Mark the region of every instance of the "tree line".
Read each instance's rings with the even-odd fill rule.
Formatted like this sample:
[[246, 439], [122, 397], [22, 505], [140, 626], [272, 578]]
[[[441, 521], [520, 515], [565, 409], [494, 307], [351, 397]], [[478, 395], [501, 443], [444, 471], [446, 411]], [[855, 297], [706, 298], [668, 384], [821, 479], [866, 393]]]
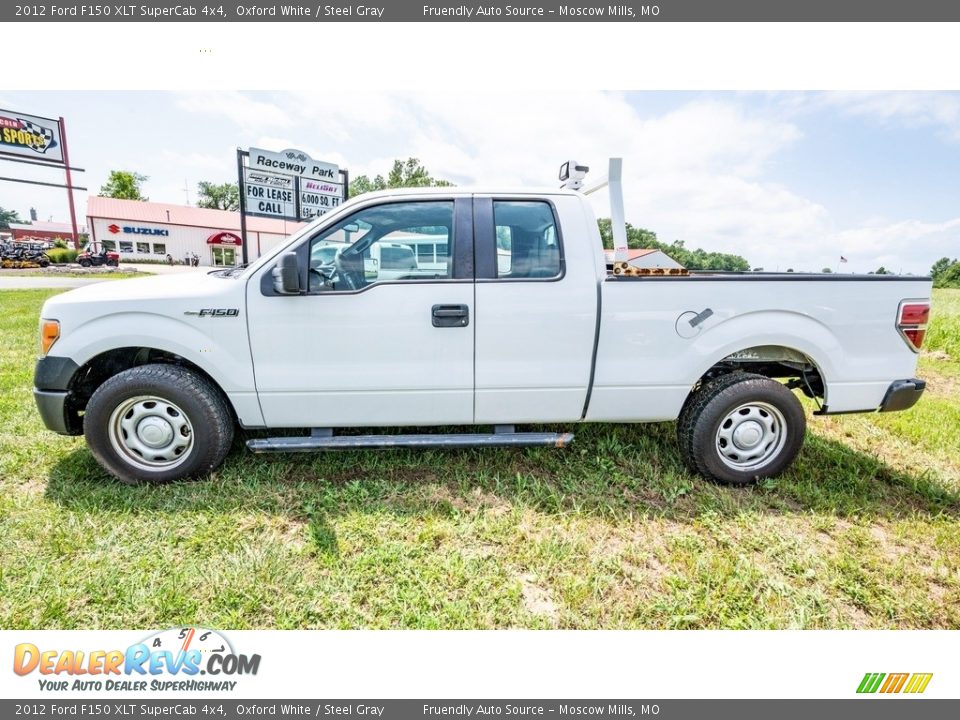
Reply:
[[[744, 257], [734, 254], [707, 251], [700, 248], [687, 248], [684, 241], [676, 240], [668, 244], [659, 240], [655, 232], [626, 223], [627, 245], [629, 249], [659, 249], [689, 270], [734, 271], [750, 271], [750, 265]], [[614, 248], [612, 225], [610, 218], [599, 218], [598, 223], [604, 248], [609, 250]]]
[[931, 276], [934, 282], [934, 286], [940, 288], [960, 288], [960, 260], [946, 257], [942, 257], [934, 263], [931, 269]]

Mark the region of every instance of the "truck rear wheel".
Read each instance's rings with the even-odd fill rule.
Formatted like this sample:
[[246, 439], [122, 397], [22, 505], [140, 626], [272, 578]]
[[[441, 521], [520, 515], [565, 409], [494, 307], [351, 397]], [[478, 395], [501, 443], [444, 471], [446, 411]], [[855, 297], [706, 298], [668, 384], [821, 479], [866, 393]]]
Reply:
[[797, 397], [781, 383], [760, 375], [736, 372], [708, 381], [691, 395], [681, 413], [678, 423], [678, 440], [683, 458], [689, 468], [709, 479], [733, 485], [746, 485], [782, 472], [793, 462], [803, 443], [806, 427], [804, 411]]
[[166, 364], [149, 364], [128, 369], [110, 378], [96, 390], [88, 403], [84, 417], [84, 432], [89, 447], [98, 461], [109, 473], [128, 484], [159, 483], [204, 475], [217, 468], [225, 458], [232, 444], [234, 429], [233, 419], [224, 397], [218, 388], [203, 376], [182, 367]]

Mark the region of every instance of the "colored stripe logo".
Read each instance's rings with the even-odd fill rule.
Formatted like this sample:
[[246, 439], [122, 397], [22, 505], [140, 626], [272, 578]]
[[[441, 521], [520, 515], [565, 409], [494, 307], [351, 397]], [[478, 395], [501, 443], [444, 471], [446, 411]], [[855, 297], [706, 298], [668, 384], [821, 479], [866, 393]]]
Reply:
[[875, 693], [888, 694], [902, 693], [909, 694], [916, 694], [923, 693], [933, 677], [933, 673], [866, 673], [856, 691], [859, 694], [871, 694]]

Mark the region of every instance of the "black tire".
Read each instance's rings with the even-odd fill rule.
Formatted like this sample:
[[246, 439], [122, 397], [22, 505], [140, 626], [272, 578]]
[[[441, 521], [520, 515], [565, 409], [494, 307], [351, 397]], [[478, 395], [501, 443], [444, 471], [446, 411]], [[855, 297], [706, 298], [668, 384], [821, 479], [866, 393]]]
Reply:
[[87, 268], [91, 267], [91, 261], [87, 260], [80, 260], [78, 264], [82, 267]]
[[[234, 421], [226, 399], [218, 388], [206, 378], [180, 366], [165, 364], [149, 364], [128, 369], [110, 378], [96, 390], [88, 403], [84, 417], [84, 433], [89, 447], [98, 461], [111, 475], [128, 484], [161, 483], [205, 475], [219, 467], [230, 450], [234, 434]], [[131, 436], [122, 425], [135, 423], [137, 432]], [[161, 446], [148, 446], [149, 438], [165, 444]], [[163, 453], [152, 457], [139, 451], [137, 447], [150, 453]], [[143, 433], [154, 433], [144, 440]], [[143, 428], [148, 419], [152, 427]]]
[[683, 460], [690, 469], [709, 479], [730, 485], [745, 485], [780, 474], [792, 463], [803, 444], [806, 427], [805, 415], [801, 404], [794, 394], [781, 383], [763, 376], [741, 372], [734, 372], [706, 382], [690, 395], [682, 411], [677, 425], [678, 441]]

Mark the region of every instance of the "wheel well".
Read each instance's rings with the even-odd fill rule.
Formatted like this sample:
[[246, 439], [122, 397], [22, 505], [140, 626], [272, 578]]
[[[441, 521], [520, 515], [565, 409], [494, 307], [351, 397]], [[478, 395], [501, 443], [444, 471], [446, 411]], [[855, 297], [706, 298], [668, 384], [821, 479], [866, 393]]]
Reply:
[[[139, 347], [114, 348], [92, 358], [77, 370], [70, 383], [71, 410], [82, 411], [93, 394], [105, 381], [122, 371], [142, 365], [160, 363], [177, 365], [190, 370], [206, 378], [219, 389], [219, 384], [200, 367], [178, 355], [153, 348]], [[227, 404], [236, 421], [236, 415], [231, 403], [227, 400]]]
[[800, 388], [807, 397], [823, 399], [825, 392], [825, 379], [816, 363], [807, 355], [790, 347], [768, 345], [751, 347], [729, 354], [711, 367], [699, 380], [695, 388], [714, 378], [737, 371], [744, 371], [775, 379], [787, 380], [786, 384], [789, 389]]

